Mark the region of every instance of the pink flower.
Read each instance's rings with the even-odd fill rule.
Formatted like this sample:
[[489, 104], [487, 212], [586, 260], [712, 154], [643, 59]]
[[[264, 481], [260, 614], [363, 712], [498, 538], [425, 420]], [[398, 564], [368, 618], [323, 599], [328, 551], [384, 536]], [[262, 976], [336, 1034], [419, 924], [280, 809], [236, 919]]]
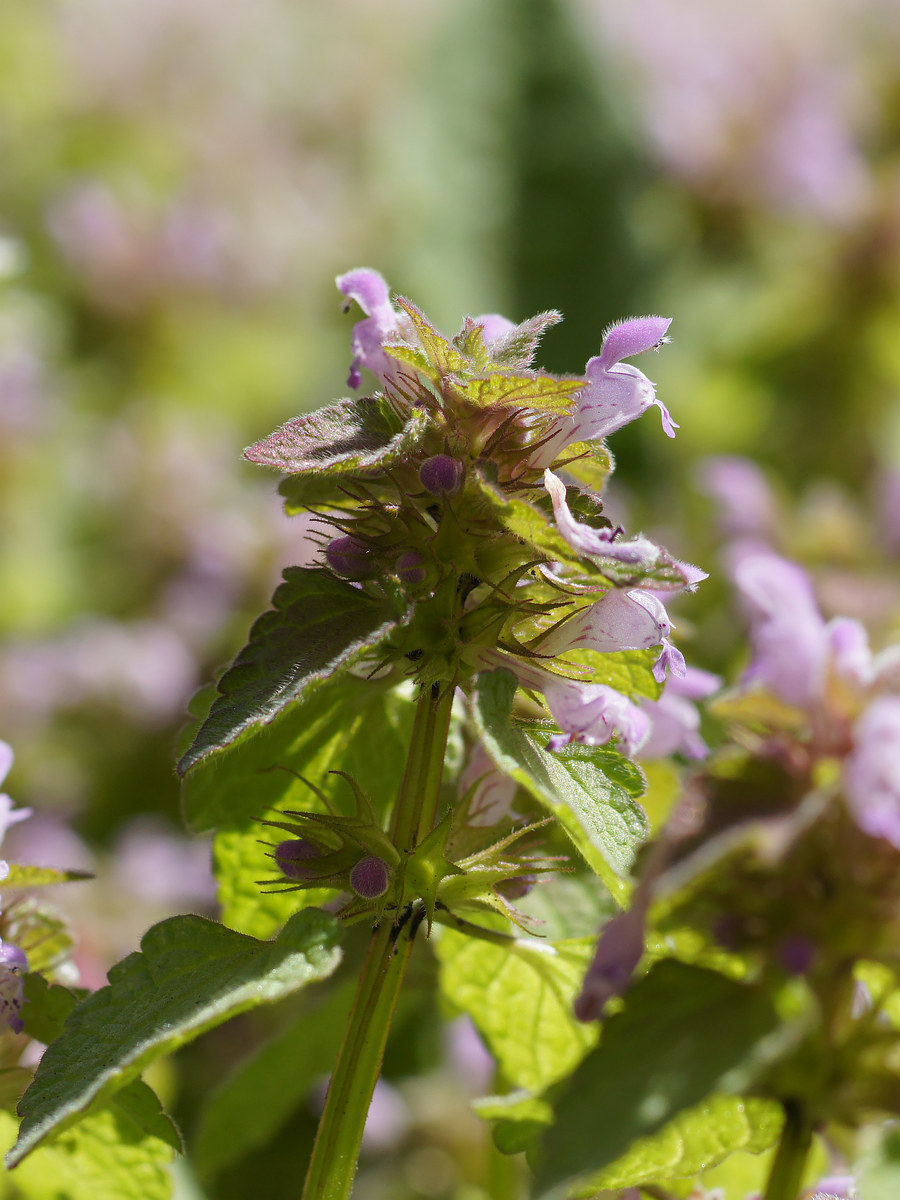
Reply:
[[637, 757], [642, 760], [666, 757], [679, 752], [690, 758], [704, 758], [709, 750], [699, 733], [700, 717], [695, 701], [708, 697], [722, 685], [719, 677], [701, 669], [688, 666], [683, 676], [670, 678], [664, 693], [656, 702], [645, 698], [640, 705], [650, 718], [651, 726], [649, 736], [640, 748]]
[[900, 697], [889, 695], [876, 698], [865, 710], [857, 722], [854, 731], [854, 747], [844, 764], [844, 780], [848, 799], [860, 827], [871, 836], [885, 838], [900, 850], [900, 701]]
[[399, 315], [391, 304], [388, 285], [379, 272], [366, 268], [360, 268], [336, 277], [337, 288], [360, 306], [367, 317], [354, 325], [352, 341], [353, 356], [347, 385], [358, 389], [362, 380], [360, 368], [365, 366], [383, 383], [390, 377], [396, 365], [384, 351], [384, 343], [401, 340], [403, 335]]

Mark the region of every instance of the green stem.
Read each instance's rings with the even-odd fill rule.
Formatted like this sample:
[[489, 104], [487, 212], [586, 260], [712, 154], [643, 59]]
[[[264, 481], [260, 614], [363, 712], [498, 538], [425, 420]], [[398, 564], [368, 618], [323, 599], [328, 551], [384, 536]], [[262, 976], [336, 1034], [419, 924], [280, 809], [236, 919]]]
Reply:
[[812, 1123], [802, 1104], [795, 1100], [786, 1100], [784, 1104], [785, 1122], [763, 1200], [797, 1200], [800, 1190], [813, 1133]]
[[[301, 1200], [345, 1200], [350, 1195], [368, 1110], [381, 1068], [385, 1047], [418, 923], [414, 917], [403, 924], [384, 921], [374, 931], [323, 1109]], [[436, 696], [426, 689], [419, 698], [405, 773], [391, 821], [390, 836], [400, 851], [411, 850], [434, 823], [443, 768], [454, 688], [450, 686]]]

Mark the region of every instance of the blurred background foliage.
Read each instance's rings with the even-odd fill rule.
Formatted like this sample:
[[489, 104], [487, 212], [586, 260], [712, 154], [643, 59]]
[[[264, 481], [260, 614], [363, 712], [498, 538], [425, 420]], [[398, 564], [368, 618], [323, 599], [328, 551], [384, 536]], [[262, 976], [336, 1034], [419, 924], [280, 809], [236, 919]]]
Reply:
[[[897, 630], [900, 488], [900, 9], [893, 0], [678, 0], [335, 0], [330, 5], [267, 0], [6, 0], [0, 39], [0, 732], [18, 755], [8, 790], [37, 814], [9, 834], [9, 858], [98, 869], [99, 881], [65, 893], [81, 938], [80, 969], [91, 986], [153, 919], [182, 908], [211, 908], [207, 847], [180, 838], [173, 749], [191, 695], [237, 648], [285, 564], [306, 558], [303, 522], [282, 517], [271, 477], [240, 461], [240, 449], [292, 416], [344, 393], [352, 317], [342, 315], [332, 277], [358, 264], [375, 267], [450, 332], [465, 314], [498, 309], [516, 320], [555, 306], [567, 319], [546, 337], [546, 367], [578, 373], [613, 319], [648, 311], [674, 316], [672, 346], [641, 364], [683, 428], [672, 444], [651, 415], [615, 436], [614, 512], [714, 572], [717, 516], [701, 462], [708, 455], [746, 455], [761, 464], [775, 499], [770, 540], [820, 573], [829, 610], [864, 616], [884, 639]], [[371, 1168], [371, 1197], [434, 1195], [479, 1200], [486, 1168], [434, 1141], [432, 1164]], [[691, 660], [727, 671], [741, 651], [725, 585], [713, 578], [678, 624]], [[407, 1064], [441, 1061], [434, 1036], [415, 1035]], [[411, 1107], [397, 1100], [399, 1138], [408, 1137]], [[216, 1054], [193, 1067], [205, 1087]], [[182, 1085], [187, 1116], [200, 1086]], [[281, 1195], [274, 1166], [266, 1192]]]

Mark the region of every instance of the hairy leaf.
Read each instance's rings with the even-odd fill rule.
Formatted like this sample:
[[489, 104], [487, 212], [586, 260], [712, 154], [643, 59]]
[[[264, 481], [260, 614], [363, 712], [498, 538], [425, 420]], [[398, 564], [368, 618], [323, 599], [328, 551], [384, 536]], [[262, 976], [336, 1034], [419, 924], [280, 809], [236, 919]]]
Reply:
[[453, 1004], [469, 1014], [506, 1077], [515, 1086], [538, 1092], [569, 1073], [596, 1041], [596, 1028], [577, 1022], [571, 1008], [594, 948], [593, 938], [575, 939], [552, 944], [533, 938], [516, 938], [502, 944], [484, 941], [450, 930], [443, 930], [437, 942], [437, 955], [441, 962], [440, 987]]
[[629, 990], [624, 1009], [606, 1022], [600, 1047], [577, 1070], [556, 1110], [556, 1120], [545, 1141], [545, 1157], [538, 1175], [544, 1191], [577, 1175], [600, 1170], [621, 1157], [638, 1138], [649, 1137], [684, 1110], [697, 1105], [714, 1091], [743, 1091], [770, 1061], [782, 1053], [794, 1031], [784, 1029], [773, 1001], [763, 990], [742, 984], [715, 972], [665, 959]]
[[382, 396], [341, 400], [291, 420], [266, 438], [245, 450], [244, 455], [249, 461], [272, 467], [284, 472], [316, 477], [365, 473], [386, 466], [407, 454], [420, 438], [425, 425], [422, 412], [414, 409], [404, 423]]
[[255, 621], [248, 643], [218, 683], [219, 694], [187, 753], [178, 764], [182, 775], [208, 754], [225, 748], [260, 725], [270, 723], [288, 704], [298, 700], [333, 674], [379, 644], [402, 623], [383, 604], [325, 570], [294, 567], [284, 571], [284, 581], [274, 594], [274, 608]]
[[[428, 361], [439, 376], [457, 373], [465, 373], [470, 367], [469, 361], [435, 329], [417, 306], [399, 295], [396, 299], [397, 305], [404, 310], [411, 319], [420, 343]], [[384, 347], [390, 352], [393, 347]]]
[[[150, 1135], [120, 1106], [114, 1106], [91, 1114], [75, 1128], [65, 1131], [49, 1145], [43, 1147], [18, 1167], [9, 1182], [15, 1186], [14, 1194], [37, 1200], [169, 1200], [172, 1190], [172, 1180], [168, 1169], [173, 1157], [172, 1145]], [[0, 1113], [0, 1149], [10, 1146], [15, 1137], [16, 1120], [8, 1113]]]
[[562, 316], [558, 311], [550, 310], [538, 314], [522, 322], [493, 343], [491, 347], [493, 360], [497, 365], [509, 368], [527, 368], [531, 366], [540, 341], [546, 330], [562, 320]]
[[515, 779], [556, 816], [584, 857], [618, 899], [623, 900], [627, 889], [622, 880], [630, 870], [637, 847], [646, 836], [647, 826], [643, 811], [619, 780], [631, 770], [620, 756], [605, 748], [572, 747], [559, 754], [545, 749], [546, 734], [538, 736], [512, 723], [510, 715], [517, 682], [510, 672], [498, 671], [479, 675], [473, 706], [474, 718], [484, 745], [496, 765]]
[[541, 411], [552, 414], [561, 414], [570, 411], [574, 395], [586, 386], [586, 380], [535, 374], [492, 373], [483, 377], [473, 379], [466, 384], [465, 393], [467, 399], [480, 407], [495, 405], [509, 406]]
[[332, 972], [339, 960], [337, 921], [320, 911], [307, 910], [294, 916], [274, 942], [260, 942], [197, 916], [172, 917], [151, 928], [142, 940], [140, 949], [109, 970], [110, 983], [72, 1010], [58, 1039], [46, 1051], [19, 1110], [23, 1120], [18, 1143], [8, 1157], [8, 1165], [15, 1165], [51, 1132], [59, 1132], [102, 1105], [154, 1061], [238, 1013], [277, 1000]]

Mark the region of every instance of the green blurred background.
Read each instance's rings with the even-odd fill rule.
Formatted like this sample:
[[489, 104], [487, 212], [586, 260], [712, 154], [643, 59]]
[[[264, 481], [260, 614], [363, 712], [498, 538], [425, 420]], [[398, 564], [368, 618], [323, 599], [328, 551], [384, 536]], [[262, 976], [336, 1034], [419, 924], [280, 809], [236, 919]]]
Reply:
[[[38, 813], [9, 837], [9, 855], [99, 870], [99, 883], [71, 903], [82, 936], [81, 970], [92, 985], [153, 919], [175, 909], [210, 906], [207, 847], [180, 839], [173, 749], [191, 695], [237, 648], [285, 564], [304, 558], [303, 524], [281, 516], [273, 478], [241, 461], [240, 449], [292, 416], [344, 393], [352, 318], [342, 314], [333, 276], [360, 264], [375, 267], [451, 333], [465, 314], [497, 310], [517, 320], [552, 306], [567, 317], [545, 340], [544, 366], [578, 373], [612, 320], [649, 311], [674, 316], [672, 345], [641, 361], [682, 430], [670, 443], [653, 413], [614, 437], [613, 510], [715, 573], [722, 517], [699, 484], [706, 455], [746, 455], [763, 466], [776, 508], [768, 540], [819, 572], [827, 606], [865, 616], [882, 640], [897, 630], [900, 523], [900, 8], [889, 0], [760, 0], [750, 7], [725, 0], [391, 0], [4, 0], [0, 39], [0, 733], [18, 755], [8, 790]], [[725, 584], [715, 577], [680, 620], [682, 644], [693, 662], [726, 670], [740, 653]], [[477, 1197], [452, 1172], [442, 1191], [372, 1191], [372, 1195]]]

